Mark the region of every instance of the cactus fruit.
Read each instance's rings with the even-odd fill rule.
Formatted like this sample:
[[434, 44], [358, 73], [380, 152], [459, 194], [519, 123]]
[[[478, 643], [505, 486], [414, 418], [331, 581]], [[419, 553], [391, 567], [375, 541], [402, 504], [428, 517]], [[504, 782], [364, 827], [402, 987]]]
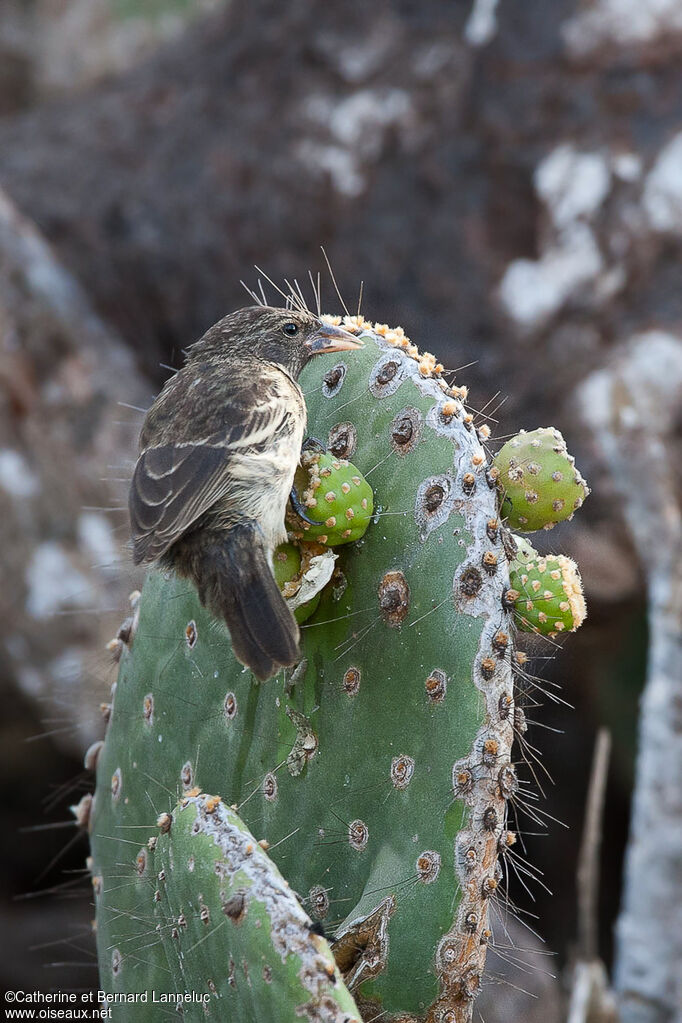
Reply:
[[554, 638], [561, 632], [573, 632], [582, 624], [587, 614], [580, 575], [574, 561], [563, 555], [539, 555], [526, 540], [517, 536], [516, 541], [518, 547], [516, 557], [510, 566], [511, 600], [515, 607], [517, 627], [522, 631], [536, 633]]
[[[319, 451], [304, 451], [296, 476], [295, 484], [305, 507], [306, 521], [293, 513], [290, 517], [290, 523], [296, 535], [306, 539], [315, 539], [329, 547], [349, 543], [362, 538], [369, 524], [373, 510], [373, 498], [372, 489], [356, 467], [347, 460]], [[342, 424], [348, 431], [351, 424]], [[336, 437], [335, 442], [338, 448], [340, 440]]]
[[[97, 792], [90, 819], [101, 985], [105, 991], [182, 990], [198, 982], [188, 963], [195, 950], [217, 987], [219, 970], [243, 992], [235, 1023], [296, 1018], [297, 1010], [284, 994], [275, 1013], [261, 971], [267, 939], [229, 952], [237, 931], [223, 914], [214, 934], [195, 923], [194, 941], [172, 940], [186, 898], [196, 907], [221, 904], [220, 872], [203, 882], [187, 868], [195, 823], [208, 824], [205, 797], [186, 796], [196, 785], [234, 804], [246, 826], [269, 842], [269, 856], [331, 939], [337, 965], [364, 1018], [469, 1022], [490, 938], [489, 915], [503, 872], [498, 862], [515, 840], [507, 828], [507, 807], [518, 788], [510, 753], [514, 732], [513, 648], [514, 626], [504, 531], [500, 525], [497, 488], [483, 445], [488, 436], [462, 404], [464, 389], [448, 387], [433, 356], [419, 353], [402, 331], [348, 317], [343, 324], [363, 336], [365, 348], [331, 367], [310, 363], [302, 375], [311, 433], [326, 438], [332, 472], [357, 472], [343, 463], [350, 455], [374, 492], [376, 511], [363, 538], [315, 555], [318, 584], [328, 577], [315, 612], [302, 627], [302, 662], [261, 685], [234, 659], [226, 630], [202, 608], [192, 587], [178, 577], [150, 572], [139, 605], [139, 619], [122, 647], [120, 674], [97, 767]], [[158, 814], [171, 823], [170, 845], [162, 828], [153, 856], [165, 856], [163, 902], [151, 909], [160, 871], [149, 865], [147, 839], [155, 835]], [[207, 1018], [227, 1019], [230, 993], [223, 988], [204, 1010]], [[223, 864], [213, 833], [200, 836], [205, 857]], [[219, 803], [224, 827], [240, 827]], [[148, 1006], [139, 1023], [162, 1019]], [[229, 957], [248, 966], [230, 973]], [[333, 499], [355, 498], [352, 488]], [[288, 550], [288, 570], [298, 568]]]
[[[310, 565], [311, 558], [316, 551], [310, 544], [303, 548], [291, 543], [283, 543], [276, 549], [273, 560], [273, 566], [275, 578], [285, 597], [290, 600], [296, 596], [300, 591], [303, 578]], [[316, 610], [320, 601], [320, 590], [312, 598], [294, 608], [294, 615], [299, 625], [305, 622]]]
[[551, 528], [558, 523], [570, 518], [589, 494], [589, 489], [568, 452], [562, 434], [554, 428], [540, 428], [530, 432], [522, 431], [504, 444], [493, 460], [499, 474], [498, 483], [502, 496], [502, 513], [510, 528], [526, 532]]

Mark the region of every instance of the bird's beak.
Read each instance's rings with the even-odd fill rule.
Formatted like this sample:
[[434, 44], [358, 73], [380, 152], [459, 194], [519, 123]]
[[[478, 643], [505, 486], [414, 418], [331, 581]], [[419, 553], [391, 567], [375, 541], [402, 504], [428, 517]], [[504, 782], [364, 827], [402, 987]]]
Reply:
[[363, 345], [348, 331], [339, 327], [323, 323], [314, 335], [309, 338], [304, 344], [311, 354], [331, 353], [340, 351], [362, 349]]

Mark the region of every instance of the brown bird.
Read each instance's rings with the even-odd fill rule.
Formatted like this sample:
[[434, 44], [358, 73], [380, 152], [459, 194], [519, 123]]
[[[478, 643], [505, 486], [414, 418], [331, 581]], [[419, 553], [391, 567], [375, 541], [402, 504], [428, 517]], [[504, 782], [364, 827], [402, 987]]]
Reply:
[[297, 377], [312, 355], [361, 348], [361, 344], [346, 330], [326, 324], [308, 311], [257, 306], [241, 309], [220, 320], [189, 348], [185, 366], [167, 382], [146, 415], [140, 437], [140, 451], [128, 497], [135, 563], [157, 561], [195, 583], [201, 602], [227, 623], [236, 657], [262, 681], [300, 659], [298, 626], [273, 577], [272, 558], [275, 547], [286, 538], [284, 518], [306, 426], [306, 405]]

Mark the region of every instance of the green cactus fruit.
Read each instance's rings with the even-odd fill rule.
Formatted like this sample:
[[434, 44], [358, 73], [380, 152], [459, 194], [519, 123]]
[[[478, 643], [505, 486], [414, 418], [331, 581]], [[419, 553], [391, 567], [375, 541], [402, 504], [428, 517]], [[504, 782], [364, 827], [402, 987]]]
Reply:
[[[344, 458], [338, 458], [333, 454], [316, 451], [305, 451], [301, 460], [301, 466], [296, 475], [295, 485], [308, 518], [314, 520], [315, 524], [304, 521], [294, 514], [290, 517], [290, 524], [296, 535], [306, 539], [315, 539], [329, 547], [350, 543], [361, 538], [367, 530], [373, 511], [373, 491], [358, 469]], [[339, 442], [338, 437], [335, 442], [338, 448]]]
[[157, 837], [149, 841], [143, 871], [148, 879], [145, 915], [154, 917], [172, 980], [171, 990], [191, 995], [183, 1004], [183, 1019], [201, 1021], [213, 1017], [220, 1020], [252, 1021], [309, 1019], [325, 1023], [360, 1023], [359, 1012], [340, 975], [327, 941], [314, 932], [312, 922], [261, 844], [255, 840], [236, 813], [217, 798], [192, 791], [170, 812], [159, 815]]
[[510, 590], [509, 599], [514, 605], [517, 626], [522, 631], [554, 637], [563, 632], [574, 632], [586, 618], [586, 607], [580, 575], [574, 561], [563, 555], [539, 555], [524, 538], [515, 537], [518, 549], [515, 559], [510, 566]]
[[[359, 541], [319, 554], [317, 583], [333, 570], [314, 619], [302, 626], [302, 661], [260, 686], [232, 654], [227, 630], [202, 608], [192, 587], [174, 576], [151, 572], [121, 651], [119, 680], [97, 768], [97, 790], [90, 816], [101, 986], [105, 991], [184, 990], [188, 950], [170, 940], [148, 903], [158, 883], [137, 864], [156, 813], [174, 814], [175, 799], [198, 785], [235, 805], [247, 828], [269, 842], [269, 856], [332, 940], [336, 962], [365, 1019], [469, 1020], [484, 967], [491, 910], [503, 873], [497, 860], [514, 840], [506, 825], [508, 803], [518, 788], [510, 751], [514, 735], [513, 614], [506, 598], [510, 586], [496, 491], [482, 442], [488, 438], [461, 404], [465, 391], [448, 387], [433, 356], [421, 355], [403, 333], [348, 320], [365, 341], [362, 351], [340, 353], [335, 364], [313, 359], [302, 375], [311, 435], [324, 438], [341, 471], [369, 479], [375, 495], [375, 521]], [[229, 974], [229, 956], [261, 964], [260, 953], [228, 952], [235, 928], [225, 919], [211, 970], [216, 986]], [[181, 908], [175, 885], [206, 895], [206, 887], [178, 869], [169, 847], [165, 897]], [[227, 1020], [227, 994], [208, 1006], [209, 1019]], [[159, 1023], [166, 1016], [150, 1007], [139, 1023]], [[264, 1013], [259, 1020], [297, 1017]], [[242, 968], [234, 982], [249, 985]]]
[[498, 484], [502, 497], [502, 514], [511, 528], [526, 532], [551, 528], [558, 523], [570, 518], [589, 494], [589, 488], [579, 472], [560, 432], [553, 428], [539, 428], [531, 432], [522, 431], [504, 444], [493, 460], [498, 474]]
[[[280, 545], [275, 552], [273, 560], [274, 575], [278, 585], [286, 598], [291, 599], [299, 592], [302, 576], [306, 570], [310, 557], [310, 547], [306, 552], [304, 566], [302, 571], [302, 548], [292, 543], [286, 543]], [[316, 611], [320, 601], [319, 590], [311, 599], [295, 608], [294, 615], [299, 625], [308, 620]]]
[[510, 562], [510, 579], [512, 570], [519, 563], [525, 563], [541, 557], [527, 538], [509, 533], [515, 547], [515, 553]]

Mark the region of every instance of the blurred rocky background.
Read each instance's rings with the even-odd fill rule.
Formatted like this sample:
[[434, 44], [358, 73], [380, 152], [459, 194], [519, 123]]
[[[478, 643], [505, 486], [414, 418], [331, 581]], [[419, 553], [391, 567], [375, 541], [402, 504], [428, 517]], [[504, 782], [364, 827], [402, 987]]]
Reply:
[[[127, 562], [125, 486], [144, 409], [185, 346], [220, 316], [246, 301], [240, 280], [255, 284], [255, 263], [277, 281], [299, 279], [321, 268], [323, 244], [349, 307], [364, 280], [363, 311], [368, 318], [400, 324], [468, 383], [472, 406], [488, 417], [495, 439], [522, 427], [557, 425], [594, 490], [580, 517], [540, 539], [544, 548], [575, 556], [585, 581], [589, 621], [564, 649], [535, 645], [535, 669], [562, 703], [543, 697], [528, 738], [543, 754], [545, 836], [533, 821], [520, 821], [529, 856], [553, 894], [533, 887], [533, 900], [513, 878], [510, 895], [556, 955], [543, 969], [561, 979], [572, 960], [577, 932], [575, 873], [595, 731], [605, 724], [613, 735], [600, 868], [599, 951], [610, 968], [622, 895], [641, 694], [648, 675], [678, 671], [670, 650], [681, 652], [679, 564], [682, 418], [682, 0], [2, 0], [0, 5], [0, 542], [4, 551], [0, 685], [5, 703], [1, 742], [5, 804], [2, 928], [11, 925], [18, 937], [0, 968], [0, 979], [13, 987], [81, 987], [95, 984], [86, 883], [80, 874], [86, 845], [70, 828], [24, 833], [18, 829], [67, 820], [65, 808], [89, 786], [81, 754], [100, 735], [99, 708], [116, 673], [105, 645], [125, 616], [128, 593], [140, 583]], [[500, 973], [520, 988], [547, 981], [515, 973], [492, 955], [486, 1020], [494, 1019]], [[679, 758], [650, 768], [675, 783], [674, 764], [680, 765], [680, 713], [663, 708], [671, 733], [657, 733]], [[679, 907], [663, 909], [669, 956], [681, 956]], [[517, 1010], [529, 1018], [557, 1019], [557, 1005]], [[666, 866], [682, 877], [679, 843]], [[325, 307], [339, 306], [327, 277]], [[57, 889], [49, 901], [35, 895], [39, 888]]]

